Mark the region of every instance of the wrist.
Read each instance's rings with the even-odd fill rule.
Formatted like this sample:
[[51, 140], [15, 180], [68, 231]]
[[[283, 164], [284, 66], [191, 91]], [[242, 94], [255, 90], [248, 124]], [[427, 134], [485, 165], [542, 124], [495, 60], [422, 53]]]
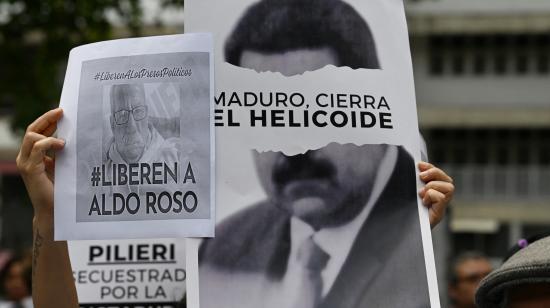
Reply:
[[44, 237], [51, 238], [53, 238], [54, 221], [52, 213], [43, 212], [45, 213], [36, 212], [33, 218], [33, 229], [36, 230], [40, 230], [40, 234]]

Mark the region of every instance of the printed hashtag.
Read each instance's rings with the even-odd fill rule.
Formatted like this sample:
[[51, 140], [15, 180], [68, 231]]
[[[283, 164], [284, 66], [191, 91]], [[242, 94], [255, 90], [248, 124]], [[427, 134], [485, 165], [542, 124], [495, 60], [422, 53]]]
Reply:
[[94, 167], [91, 175], [93, 176], [91, 178], [92, 186], [98, 186], [99, 182], [101, 179], [101, 172], [99, 167]]
[[94, 80], [98, 80], [100, 77], [101, 76], [100, 73], [97, 73], [94, 78]]

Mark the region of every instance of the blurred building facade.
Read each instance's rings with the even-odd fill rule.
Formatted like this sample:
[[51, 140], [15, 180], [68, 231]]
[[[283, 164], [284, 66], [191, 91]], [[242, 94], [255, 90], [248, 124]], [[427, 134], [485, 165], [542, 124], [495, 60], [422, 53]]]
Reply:
[[[450, 230], [457, 234], [454, 243], [457, 249], [483, 249], [490, 255], [499, 255], [521, 237], [544, 229], [550, 225], [550, 1], [486, 0], [427, 0], [409, 2], [407, 6], [421, 129], [428, 144], [430, 159], [442, 167], [453, 176], [457, 189], [450, 219]], [[469, 232], [482, 235], [463, 239], [459, 234]]]
[[448, 257], [466, 250], [480, 250], [497, 261], [518, 239], [548, 230], [550, 225], [550, 1], [538, 0], [410, 0], [406, 3], [415, 77], [417, 101], [422, 134], [426, 140], [431, 160], [450, 174], [455, 179], [456, 193], [447, 220], [447, 230], [435, 232], [436, 258], [440, 260], [440, 273]]

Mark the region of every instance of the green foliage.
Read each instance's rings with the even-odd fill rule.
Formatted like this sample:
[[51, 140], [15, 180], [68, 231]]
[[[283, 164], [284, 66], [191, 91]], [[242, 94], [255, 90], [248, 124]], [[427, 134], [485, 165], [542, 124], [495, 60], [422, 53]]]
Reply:
[[[115, 12], [120, 16], [122, 24], [129, 30], [132, 36], [138, 36], [141, 30], [142, 10], [139, 0], [97, 0], [93, 1], [83, 0], [0, 0], [0, 106], [14, 106], [13, 126], [16, 130], [23, 129], [39, 115], [57, 105], [60, 96], [66, 62], [71, 48], [84, 44], [112, 38], [113, 27], [106, 18], [106, 12]], [[164, 6], [183, 6], [183, 0], [161, 0]]]

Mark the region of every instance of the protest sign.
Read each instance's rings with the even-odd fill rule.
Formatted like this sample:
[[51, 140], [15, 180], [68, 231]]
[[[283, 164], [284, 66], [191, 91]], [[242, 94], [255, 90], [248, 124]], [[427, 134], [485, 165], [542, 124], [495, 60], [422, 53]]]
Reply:
[[420, 158], [420, 145], [409, 43], [402, 0], [245, 0], [241, 1], [194, 0], [186, 2], [186, 30], [214, 32], [216, 68], [215, 121], [217, 137], [217, 230], [215, 239], [204, 239], [199, 250], [200, 307], [439, 307], [437, 286], [428, 216], [417, 195], [420, 186], [416, 165]]
[[69, 242], [69, 250], [74, 279], [81, 308], [98, 308], [102, 307], [119, 308], [168, 308], [177, 307], [181, 303], [186, 291], [187, 276], [186, 271], [186, 258], [185, 239], [149, 239], [147, 240], [121, 240], [77, 241]]
[[78, 47], [71, 51], [60, 104], [64, 111], [64, 115], [58, 126], [58, 135], [66, 141], [65, 149], [56, 158], [55, 205], [55, 239], [68, 239], [159, 238], [189, 236], [212, 236], [214, 231], [213, 165], [214, 145], [213, 124], [210, 120], [213, 106], [213, 74], [212, 37], [208, 34], [186, 34], [99, 42]]

